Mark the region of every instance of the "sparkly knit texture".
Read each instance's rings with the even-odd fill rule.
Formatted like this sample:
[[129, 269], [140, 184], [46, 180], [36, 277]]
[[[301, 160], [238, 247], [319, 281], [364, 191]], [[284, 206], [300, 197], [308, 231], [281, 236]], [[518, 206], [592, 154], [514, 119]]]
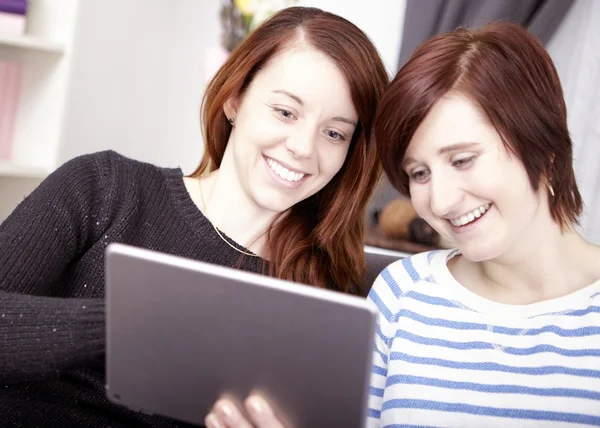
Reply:
[[187, 426], [167, 419], [135, 413], [109, 403], [105, 397], [104, 371], [105, 331], [104, 302], [104, 251], [109, 242], [119, 242], [194, 259], [255, 272], [262, 271], [262, 259], [243, 256], [221, 240], [210, 223], [193, 203], [185, 187], [181, 169], [166, 169], [132, 160], [110, 151], [74, 158], [52, 173], [0, 226], [0, 424], [3, 428], [22, 427], [158, 427]]

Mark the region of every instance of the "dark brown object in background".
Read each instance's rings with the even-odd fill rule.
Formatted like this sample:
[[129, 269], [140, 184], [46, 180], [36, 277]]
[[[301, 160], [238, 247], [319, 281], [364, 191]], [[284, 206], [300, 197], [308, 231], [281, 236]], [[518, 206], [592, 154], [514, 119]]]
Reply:
[[407, 241], [417, 244], [433, 247], [438, 245], [440, 238], [438, 233], [428, 224], [423, 219], [418, 216], [411, 203], [407, 198], [401, 197], [390, 201], [376, 217], [375, 222], [385, 237], [391, 240]]
[[399, 198], [391, 201], [383, 208], [379, 214], [378, 219], [379, 226], [386, 237], [393, 239], [408, 239], [409, 233], [409, 226], [412, 220], [418, 216], [412, 205], [408, 199]]

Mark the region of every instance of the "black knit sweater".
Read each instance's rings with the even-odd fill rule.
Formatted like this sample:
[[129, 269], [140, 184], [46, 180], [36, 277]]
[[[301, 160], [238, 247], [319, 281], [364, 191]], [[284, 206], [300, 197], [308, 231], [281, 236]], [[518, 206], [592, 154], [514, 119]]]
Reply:
[[66, 163], [47, 178], [0, 226], [0, 427], [61, 427], [160, 427], [187, 426], [167, 419], [132, 412], [108, 402], [105, 396], [104, 369], [105, 335], [104, 299], [104, 250], [109, 242], [119, 242], [185, 257], [256, 272], [261, 271], [262, 259], [244, 256], [224, 243], [192, 201], [184, 185], [181, 170], [160, 168], [126, 158], [114, 152], [109, 151], [80, 157]]

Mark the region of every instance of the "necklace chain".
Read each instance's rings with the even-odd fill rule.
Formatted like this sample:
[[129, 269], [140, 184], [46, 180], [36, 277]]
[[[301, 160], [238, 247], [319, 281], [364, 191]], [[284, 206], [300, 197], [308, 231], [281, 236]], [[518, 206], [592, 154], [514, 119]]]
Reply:
[[215, 231], [220, 238], [228, 245], [233, 249], [238, 252], [248, 256], [255, 257], [261, 257], [256, 254], [248, 252], [241, 250], [235, 246], [226, 239], [215, 225], [208, 219], [207, 215], [207, 206], [204, 199], [202, 188], [200, 181], [198, 181], [198, 185], [200, 193], [201, 200], [205, 215]]

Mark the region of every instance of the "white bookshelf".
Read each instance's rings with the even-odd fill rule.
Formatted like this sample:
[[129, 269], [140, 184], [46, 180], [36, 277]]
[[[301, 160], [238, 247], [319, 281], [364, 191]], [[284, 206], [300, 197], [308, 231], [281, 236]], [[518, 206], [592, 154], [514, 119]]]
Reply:
[[4, 219], [24, 197], [40, 183], [55, 167], [60, 145], [61, 131], [68, 92], [69, 76], [71, 69], [71, 54], [76, 24], [77, 12], [80, 0], [29, 0], [27, 21], [25, 34], [16, 36], [12, 35], [0, 34], [0, 60], [18, 63], [23, 70], [19, 90], [18, 108], [13, 131], [10, 159], [0, 161], [0, 222]]
[[23, 35], [21, 36], [4, 36], [0, 34], [0, 49], [6, 48], [23, 49], [42, 52], [50, 54], [62, 54], [64, 51], [64, 44], [46, 40], [42, 38]]
[[45, 169], [38, 167], [33, 167], [12, 162], [6, 162], [0, 161], [0, 177], [9, 178], [14, 178], [37, 179], [41, 180], [47, 175], [49, 171]]
[[28, 6], [37, 5], [35, 24], [23, 36], [15, 37], [0, 36], [0, 60], [18, 61], [24, 67], [10, 160], [0, 163], [0, 223], [13, 210], [15, 206], [49, 174], [66, 161], [82, 154], [111, 149], [129, 157], [167, 167], [179, 167], [189, 173], [198, 165], [202, 152], [202, 140], [199, 123], [199, 106], [205, 86], [205, 53], [220, 42], [219, 0], [28, 0]]

